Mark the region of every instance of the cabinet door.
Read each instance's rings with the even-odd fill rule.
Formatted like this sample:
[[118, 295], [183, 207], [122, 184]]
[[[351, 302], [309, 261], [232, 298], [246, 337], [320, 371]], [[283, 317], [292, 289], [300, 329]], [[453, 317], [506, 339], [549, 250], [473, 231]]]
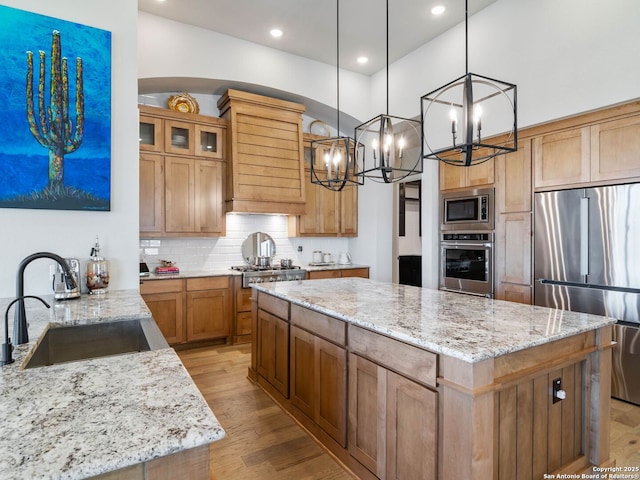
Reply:
[[514, 283], [524, 285], [532, 285], [532, 223], [531, 212], [500, 214], [498, 221], [497, 228], [496, 277], [498, 282]]
[[195, 229], [195, 212], [194, 197], [195, 183], [194, 160], [171, 157], [166, 157], [165, 162], [165, 229], [167, 233], [192, 233]]
[[271, 375], [270, 372], [275, 359], [275, 317], [263, 310], [258, 309], [257, 314], [257, 331], [256, 354], [257, 360], [256, 368], [259, 374], [268, 381]]
[[311, 174], [309, 170], [305, 170], [305, 178], [307, 182], [305, 190], [305, 214], [297, 216], [298, 228], [297, 234], [305, 235], [322, 233], [321, 226], [318, 221], [318, 217], [321, 206], [319, 203], [320, 198], [318, 194], [318, 189], [323, 189], [325, 188], [311, 183], [309, 179]]
[[506, 213], [531, 211], [532, 193], [532, 176], [531, 139], [526, 139], [519, 142], [518, 151], [496, 157], [496, 214]]
[[195, 232], [224, 235], [226, 226], [223, 199], [223, 165], [221, 162], [202, 160], [195, 160], [194, 185], [194, 211], [195, 223], [194, 228]]
[[182, 293], [170, 293], [150, 294], [142, 296], [154, 319], [168, 343], [173, 344], [184, 342], [184, 321], [183, 317], [184, 307], [184, 298]]
[[164, 149], [166, 153], [169, 153], [193, 156], [195, 151], [195, 145], [194, 137], [195, 135], [194, 124], [189, 122], [183, 122], [172, 120], [165, 120], [164, 125]]
[[386, 428], [385, 415], [387, 410], [386, 399], [386, 369], [352, 353], [349, 353], [348, 434], [348, 447], [349, 453], [374, 474], [380, 478], [384, 478], [386, 467]]
[[347, 406], [346, 402], [347, 360], [347, 353], [345, 348], [340, 347], [321, 338], [314, 337], [314, 363], [315, 393], [314, 418], [316, 423], [342, 446], [346, 448], [346, 416]]
[[443, 162], [439, 162], [440, 190], [446, 190], [460, 188], [466, 186], [466, 176], [465, 172], [466, 168], [450, 165]]
[[358, 188], [354, 186], [346, 187], [339, 193], [340, 199], [340, 234], [346, 236], [357, 236], [358, 232]]
[[436, 480], [437, 440], [437, 393], [388, 370], [387, 372], [387, 407], [386, 478], [396, 480], [411, 480], [415, 479]]
[[230, 294], [228, 289], [223, 290], [217, 290], [192, 292], [187, 293], [187, 340], [190, 341], [226, 337], [230, 335]]
[[156, 118], [143, 115], [140, 115], [139, 128], [139, 148], [144, 151], [159, 152], [163, 152], [163, 123], [161, 119]]
[[291, 326], [290, 354], [290, 402], [311, 419], [315, 418], [314, 417], [316, 393], [315, 388], [316, 384], [315, 377], [316, 372], [314, 335], [304, 330]]
[[340, 232], [340, 218], [339, 207], [340, 193], [328, 189], [317, 185], [313, 185], [308, 188], [315, 188], [317, 199], [317, 205], [318, 213], [317, 221], [320, 226], [320, 233], [335, 236]]
[[461, 168], [466, 171], [467, 177], [465, 183], [465, 187], [475, 187], [494, 184], [494, 159], [491, 159], [483, 163], [469, 167]]
[[522, 285], [502, 282], [498, 282], [497, 288], [496, 299], [504, 300], [519, 303], [528, 304], [532, 304], [532, 287], [527, 285]]
[[533, 152], [535, 173], [534, 182], [534, 188], [568, 185], [587, 182], [590, 178], [590, 160], [589, 127], [545, 135], [533, 139]]
[[640, 115], [603, 123], [591, 127], [591, 181], [602, 181], [620, 179], [627, 179], [631, 177], [640, 177], [640, 157], [638, 153], [640, 149]]
[[141, 153], [139, 161], [139, 185], [140, 191], [139, 212], [140, 232], [159, 233], [164, 232], [164, 158], [159, 155]]
[[289, 398], [289, 323], [279, 318], [274, 317], [274, 337], [275, 352], [274, 350], [275, 360], [273, 363], [274, 369], [269, 378], [270, 382], [285, 398]]
[[218, 127], [196, 124], [194, 132], [195, 144], [195, 155], [212, 159], [224, 159], [224, 129]]

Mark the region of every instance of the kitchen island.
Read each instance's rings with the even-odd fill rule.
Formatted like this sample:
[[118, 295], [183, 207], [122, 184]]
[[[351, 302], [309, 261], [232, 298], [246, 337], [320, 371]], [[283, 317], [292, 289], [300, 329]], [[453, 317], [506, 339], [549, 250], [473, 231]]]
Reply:
[[543, 478], [545, 473], [578, 473], [593, 465], [609, 466], [609, 421], [612, 318], [493, 300], [473, 296], [354, 278], [347, 278], [254, 285], [254, 342], [249, 376], [360, 478], [486, 479]]
[[[209, 478], [208, 444], [224, 438], [224, 431], [173, 350], [168, 348], [95, 358], [28, 369], [22, 368], [45, 330], [64, 326], [113, 322], [131, 319], [149, 318], [151, 314], [137, 291], [112, 291], [102, 296], [83, 295], [80, 299], [56, 302], [49, 296], [42, 297], [52, 306], [48, 311], [40, 302], [26, 299], [30, 343], [15, 346], [14, 355], [15, 363], [0, 367], [0, 476], [3, 480], [18, 479], [80, 479], [84, 478], [119, 479]], [[0, 308], [3, 314], [11, 299], [0, 299]]]

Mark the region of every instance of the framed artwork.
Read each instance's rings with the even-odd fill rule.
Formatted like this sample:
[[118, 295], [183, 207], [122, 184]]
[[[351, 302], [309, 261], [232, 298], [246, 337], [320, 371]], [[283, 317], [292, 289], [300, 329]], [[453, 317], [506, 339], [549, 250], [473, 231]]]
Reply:
[[3, 59], [3, 67], [0, 71], [0, 91], [2, 123], [0, 130], [0, 208], [110, 211], [111, 146], [111, 32], [71, 22], [0, 5], [0, 55]]

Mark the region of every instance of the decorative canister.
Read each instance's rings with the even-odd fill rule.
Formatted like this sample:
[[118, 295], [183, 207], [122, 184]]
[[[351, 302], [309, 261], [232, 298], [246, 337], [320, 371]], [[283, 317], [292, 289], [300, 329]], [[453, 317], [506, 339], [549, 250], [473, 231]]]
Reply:
[[103, 294], [107, 293], [109, 282], [109, 261], [100, 255], [100, 246], [98, 237], [96, 235], [96, 241], [95, 246], [91, 249], [90, 259], [87, 263], [86, 270], [86, 284], [90, 294]]

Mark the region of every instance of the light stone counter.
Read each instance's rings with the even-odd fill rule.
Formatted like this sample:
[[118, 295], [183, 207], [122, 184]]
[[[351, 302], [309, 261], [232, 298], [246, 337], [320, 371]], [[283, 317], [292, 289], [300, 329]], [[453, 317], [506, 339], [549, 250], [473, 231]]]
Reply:
[[380, 282], [359, 278], [341, 278], [253, 285], [256, 289], [371, 330], [434, 352], [451, 356], [472, 363], [540, 345], [615, 323], [615, 319], [601, 316], [521, 304], [437, 290]]
[[[131, 318], [150, 317], [150, 313], [137, 291], [111, 291], [104, 296], [83, 296], [77, 300], [55, 303], [50, 295], [42, 297], [53, 306], [49, 311], [38, 300], [26, 299], [26, 306], [30, 343], [14, 347], [14, 363], [0, 368], [0, 476], [3, 480], [18, 479], [79, 479], [111, 471], [210, 443], [223, 438], [225, 433], [172, 348], [86, 360], [30, 369], [21, 369], [22, 362], [47, 326], [117, 321]], [[3, 315], [10, 299], [0, 299], [0, 310]], [[10, 316], [10, 329], [13, 322], [13, 307]]]

